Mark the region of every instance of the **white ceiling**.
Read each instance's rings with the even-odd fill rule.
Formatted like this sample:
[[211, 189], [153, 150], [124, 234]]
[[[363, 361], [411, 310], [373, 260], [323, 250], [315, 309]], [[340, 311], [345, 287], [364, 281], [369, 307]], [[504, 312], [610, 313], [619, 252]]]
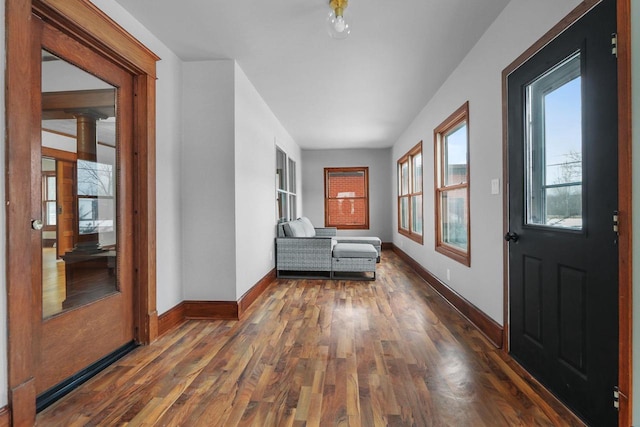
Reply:
[[344, 15], [353, 30], [346, 40], [334, 40], [327, 35], [325, 21], [330, 9], [326, 0], [116, 0], [185, 61], [234, 58], [282, 124], [303, 149], [350, 148], [378, 148], [392, 145], [460, 62], [510, 0], [351, 0]]

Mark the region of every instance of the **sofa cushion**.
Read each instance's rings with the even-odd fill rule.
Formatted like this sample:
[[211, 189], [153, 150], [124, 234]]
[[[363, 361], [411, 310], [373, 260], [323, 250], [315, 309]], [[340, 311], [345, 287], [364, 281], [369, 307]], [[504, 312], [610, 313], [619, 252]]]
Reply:
[[310, 220], [306, 217], [302, 217], [297, 220], [298, 221], [303, 225], [305, 231], [306, 237], [315, 237], [316, 235], [316, 231]]
[[295, 220], [294, 221], [290, 221], [284, 224], [284, 229], [286, 237], [307, 237], [305, 229], [301, 221]]
[[371, 237], [349, 236], [338, 236], [334, 238], [340, 243], [367, 243], [379, 247], [381, 246], [381, 239], [377, 237]]
[[333, 248], [333, 258], [363, 258], [372, 259], [377, 258], [378, 254], [376, 249], [371, 244], [351, 243], [336, 243]]

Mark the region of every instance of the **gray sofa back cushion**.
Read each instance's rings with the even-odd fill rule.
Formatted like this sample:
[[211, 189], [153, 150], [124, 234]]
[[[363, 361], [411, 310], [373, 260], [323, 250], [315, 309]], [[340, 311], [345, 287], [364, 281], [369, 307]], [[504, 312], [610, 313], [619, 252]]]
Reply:
[[297, 220], [298, 221], [302, 224], [302, 225], [305, 231], [306, 237], [315, 237], [316, 235], [316, 231], [310, 220], [306, 217], [302, 217]]
[[305, 229], [301, 221], [296, 220], [294, 221], [290, 221], [284, 224], [283, 228], [287, 237], [307, 237]]

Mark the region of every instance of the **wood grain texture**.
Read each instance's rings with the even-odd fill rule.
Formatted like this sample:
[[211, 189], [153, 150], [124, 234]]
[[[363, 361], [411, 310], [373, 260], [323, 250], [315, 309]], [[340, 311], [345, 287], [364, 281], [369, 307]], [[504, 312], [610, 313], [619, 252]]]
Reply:
[[497, 348], [501, 348], [503, 344], [503, 334], [502, 327], [492, 319], [456, 292], [450, 288], [408, 255], [397, 247], [393, 247], [393, 251], [409, 265], [415, 270], [417, 274], [421, 277], [436, 291], [441, 295], [455, 308], [475, 325]]
[[186, 320], [185, 315], [185, 311], [184, 302], [181, 302], [158, 317], [158, 337], [163, 335], [172, 329], [181, 324]]
[[0, 427], [7, 427], [11, 426], [11, 413], [8, 407], [6, 406], [2, 408], [0, 408]]
[[215, 320], [238, 320], [238, 303], [235, 301], [184, 301], [185, 318], [188, 319]]
[[278, 425], [305, 426], [343, 425], [362, 426], [408, 425], [423, 426], [511, 426], [515, 425], [566, 426], [584, 425], [559, 403], [537, 392], [539, 386], [520, 371], [510, 357], [497, 349], [393, 252], [384, 251], [375, 282], [316, 280], [277, 280], [248, 308], [241, 321], [187, 321], [148, 346], [140, 347], [37, 416], [37, 424], [42, 425], [272, 426]]
[[631, 9], [630, 0], [617, 0], [618, 69], [618, 170], [619, 252], [619, 367], [618, 385], [620, 392], [619, 426], [630, 426], [632, 422], [632, 412], [631, 403], [633, 399], [632, 375], [633, 365], [632, 342], [633, 305], [632, 238], [633, 221], [632, 200], [632, 106], [631, 87], [632, 83], [631, 62]]
[[238, 301], [238, 315], [240, 319], [246, 311], [261, 294], [266, 290], [269, 285], [275, 281], [276, 277], [276, 271], [277, 270], [273, 269], [268, 273], [241, 297]]

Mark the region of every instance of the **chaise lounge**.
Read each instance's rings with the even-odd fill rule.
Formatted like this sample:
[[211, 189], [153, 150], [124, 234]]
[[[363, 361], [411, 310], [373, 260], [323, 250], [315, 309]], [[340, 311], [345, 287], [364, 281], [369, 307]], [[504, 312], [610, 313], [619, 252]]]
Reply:
[[278, 277], [307, 277], [340, 278], [334, 273], [338, 272], [343, 276], [347, 273], [372, 273], [371, 281], [375, 279], [375, 263], [380, 261], [381, 247], [381, 240], [376, 237], [336, 237], [337, 228], [317, 228], [305, 217], [279, 224], [276, 239], [276, 271]]

